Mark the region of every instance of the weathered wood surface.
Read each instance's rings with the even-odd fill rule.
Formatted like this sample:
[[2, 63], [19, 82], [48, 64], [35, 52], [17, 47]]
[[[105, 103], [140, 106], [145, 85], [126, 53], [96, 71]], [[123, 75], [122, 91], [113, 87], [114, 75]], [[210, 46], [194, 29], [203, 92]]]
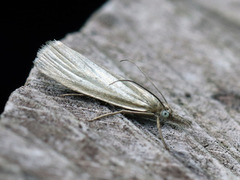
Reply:
[[16, 180], [27, 179], [82, 179], [137, 179], [141, 180], [160, 179], [238, 179], [240, 175], [240, 82], [240, 4], [238, 0], [180, 0], [165, 1], [161, 0], [117, 0], [109, 2], [97, 12], [92, 17], [81, 31], [67, 35], [62, 41], [85, 56], [115, 73], [120, 74], [141, 83], [146, 87], [152, 90], [151, 85], [141, 73], [131, 64], [118, 62], [122, 59], [130, 59], [137, 63], [163, 93], [171, 106], [181, 115], [192, 121], [192, 127], [181, 129], [174, 128], [166, 124], [163, 128], [163, 134], [172, 151], [166, 151], [158, 137], [158, 133], [155, 123], [143, 121], [137, 117], [129, 118], [122, 115], [117, 115], [91, 123], [86, 121], [105, 112], [113, 111], [118, 108], [88, 97], [61, 97], [60, 94], [71, 91], [40, 73], [33, 67], [26, 84], [13, 92], [10, 96], [0, 120], [0, 179]]

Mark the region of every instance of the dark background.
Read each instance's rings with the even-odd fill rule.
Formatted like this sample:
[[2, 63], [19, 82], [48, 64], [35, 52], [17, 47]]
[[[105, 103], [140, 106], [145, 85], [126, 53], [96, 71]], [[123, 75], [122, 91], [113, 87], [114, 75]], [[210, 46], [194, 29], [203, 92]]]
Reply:
[[0, 63], [1, 70], [0, 79], [1, 77], [0, 98], [0, 113], [3, 112], [6, 103], [11, 92], [24, 84], [33, 65], [32, 62], [35, 58], [38, 49], [47, 41], [55, 39], [57, 40], [63, 38], [68, 33], [78, 31], [92, 14], [94, 12], [102, 6], [107, 0], [79, 0], [74, 2], [68, 1], [39, 1], [15, 2], [11, 1], [7, 4], [1, 5], [2, 10], [0, 12], [0, 41], [1, 65]]

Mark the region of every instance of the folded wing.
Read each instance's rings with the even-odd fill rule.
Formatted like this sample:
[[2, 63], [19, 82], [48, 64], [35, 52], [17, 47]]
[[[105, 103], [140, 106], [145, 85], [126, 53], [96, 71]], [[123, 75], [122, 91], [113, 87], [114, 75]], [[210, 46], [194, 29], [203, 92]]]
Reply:
[[148, 111], [149, 107], [159, 104], [159, 100], [146, 90], [131, 82], [124, 81], [120, 81], [116, 82], [118, 80], [125, 79], [121, 77], [113, 74], [101, 67], [91, 61], [79, 53], [73, 50], [65, 45], [59, 41], [51, 41], [39, 51], [37, 57], [34, 62], [35, 66], [44, 74], [55, 80], [60, 83], [69, 88], [75, 91], [95, 98], [120, 107], [132, 110], [139, 111]]

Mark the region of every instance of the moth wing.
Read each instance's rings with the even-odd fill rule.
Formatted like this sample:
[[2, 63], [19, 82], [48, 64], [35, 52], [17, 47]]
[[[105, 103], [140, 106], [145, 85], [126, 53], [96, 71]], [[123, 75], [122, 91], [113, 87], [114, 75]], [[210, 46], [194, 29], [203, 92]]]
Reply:
[[34, 63], [41, 72], [46, 75], [67, 87], [75, 91], [95, 98], [114, 105], [124, 108], [137, 111], [148, 111], [149, 108], [158, 104], [158, 99], [150, 93], [144, 89], [133, 83], [129, 82], [117, 81], [125, 78], [113, 74], [96, 64], [91, 61], [79, 53], [68, 47], [59, 41], [51, 41], [38, 52], [37, 57]]

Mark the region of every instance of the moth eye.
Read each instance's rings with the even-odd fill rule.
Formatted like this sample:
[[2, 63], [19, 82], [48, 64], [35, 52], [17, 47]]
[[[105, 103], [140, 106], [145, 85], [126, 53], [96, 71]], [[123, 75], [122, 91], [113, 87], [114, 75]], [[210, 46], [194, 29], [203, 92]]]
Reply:
[[161, 110], [161, 116], [165, 118], [167, 118], [169, 116], [169, 112], [167, 110], [163, 110], [162, 112]]

